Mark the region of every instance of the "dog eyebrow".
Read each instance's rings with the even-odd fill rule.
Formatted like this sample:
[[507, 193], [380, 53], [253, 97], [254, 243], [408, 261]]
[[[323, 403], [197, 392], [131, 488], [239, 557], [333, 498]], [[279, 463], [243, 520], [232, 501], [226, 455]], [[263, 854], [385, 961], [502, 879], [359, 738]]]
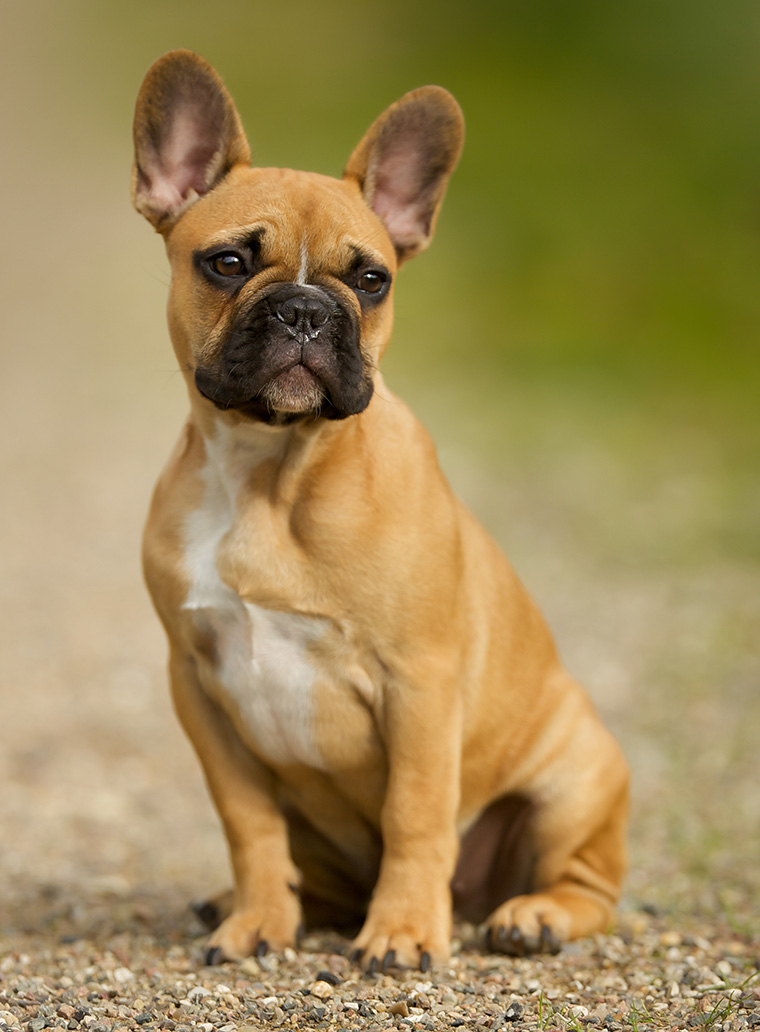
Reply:
[[233, 231], [223, 231], [210, 238], [201, 249], [199, 253], [206, 254], [221, 247], [247, 247], [253, 250], [257, 249], [266, 233], [266, 227], [259, 225], [238, 227]]
[[386, 262], [382, 255], [378, 253], [351, 243], [347, 248], [353, 256], [348, 269], [349, 273], [354, 271], [363, 266], [378, 266], [386, 270]]

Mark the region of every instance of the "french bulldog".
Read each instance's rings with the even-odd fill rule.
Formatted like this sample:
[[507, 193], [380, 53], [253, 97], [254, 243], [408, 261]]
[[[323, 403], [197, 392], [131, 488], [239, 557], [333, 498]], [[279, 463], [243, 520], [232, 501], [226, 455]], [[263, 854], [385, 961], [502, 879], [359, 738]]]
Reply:
[[304, 923], [357, 929], [352, 956], [366, 969], [440, 966], [449, 956], [453, 913], [484, 925], [487, 949], [514, 954], [557, 950], [565, 940], [606, 929], [617, 901], [625, 866], [628, 772], [619, 747], [600, 721], [585, 691], [564, 671], [542, 617], [495, 543], [452, 493], [426, 430], [385, 384], [378, 367], [391, 333], [395, 279], [400, 266], [427, 246], [464, 137], [462, 112], [448, 91], [433, 85], [410, 91], [378, 117], [351, 155], [341, 179], [289, 169], [250, 167], [249, 147], [232, 99], [212, 66], [190, 51], [176, 50], [154, 63], [140, 90], [134, 119], [133, 203], [164, 238], [172, 273], [167, 322], [189, 395], [190, 415], [154, 493], [144, 540], [144, 576], [169, 639], [171, 685], [176, 712], [196, 751], [229, 844], [235, 890], [202, 911], [220, 919], [208, 945], [211, 963], [295, 945]]

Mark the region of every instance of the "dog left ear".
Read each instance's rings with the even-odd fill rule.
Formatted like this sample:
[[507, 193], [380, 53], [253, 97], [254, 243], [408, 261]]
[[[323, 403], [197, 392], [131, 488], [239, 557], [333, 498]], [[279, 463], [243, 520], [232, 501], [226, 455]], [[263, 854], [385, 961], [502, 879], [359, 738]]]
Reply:
[[464, 137], [464, 119], [459, 105], [449, 92], [439, 86], [426, 86], [408, 93], [384, 112], [372, 125], [353, 153], [344, 172], [344, 179], [356, 179], [367, 203], [383, 222], [396, 249], [400, 262], [425, 249], [430, 241], [449, 178], [459, 159]]
[[250, 164], [250, 150], [234, 103], [219, 76], [205, 60], [189, 50], [174, 50], [159, 58], [149, 69], [137, 98], [134, 122], [135, 161], [132, 178], [132, 197], [134, 206], [161, 232], [168, 230], [191, 204], [214, 187], [237, 164]]

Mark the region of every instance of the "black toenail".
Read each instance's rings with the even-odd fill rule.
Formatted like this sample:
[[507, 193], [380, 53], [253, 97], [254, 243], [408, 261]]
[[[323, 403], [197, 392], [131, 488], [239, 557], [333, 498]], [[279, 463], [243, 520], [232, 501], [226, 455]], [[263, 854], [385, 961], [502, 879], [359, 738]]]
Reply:
[[209, 930], [215, 929], [220, 924], [220, 914], [217, 905], [210, 901], [198, 901], [191, 904], [191, 908], [194, 913]]

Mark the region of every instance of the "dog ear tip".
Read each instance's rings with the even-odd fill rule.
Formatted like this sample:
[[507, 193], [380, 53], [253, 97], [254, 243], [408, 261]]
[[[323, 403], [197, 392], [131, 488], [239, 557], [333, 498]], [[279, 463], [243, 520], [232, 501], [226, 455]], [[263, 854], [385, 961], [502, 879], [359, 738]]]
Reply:
[[455, 120], [464, 122], [462, 107], [452, 92], [445, 87], [437, 84], [427, 84], [412, 90], [401, 98], [401, 102], [408, 101], [416, 101], [431, 103], [440, 109], [446, 109]]
[[170, 66], [191, 65], [197, 66], [210, 67], [209, 63], [200, 55], [194, 51], [186, 48], [174, 48], [162, 54], [152, 63], [151, 68], [153, 70], [165, 69]]

